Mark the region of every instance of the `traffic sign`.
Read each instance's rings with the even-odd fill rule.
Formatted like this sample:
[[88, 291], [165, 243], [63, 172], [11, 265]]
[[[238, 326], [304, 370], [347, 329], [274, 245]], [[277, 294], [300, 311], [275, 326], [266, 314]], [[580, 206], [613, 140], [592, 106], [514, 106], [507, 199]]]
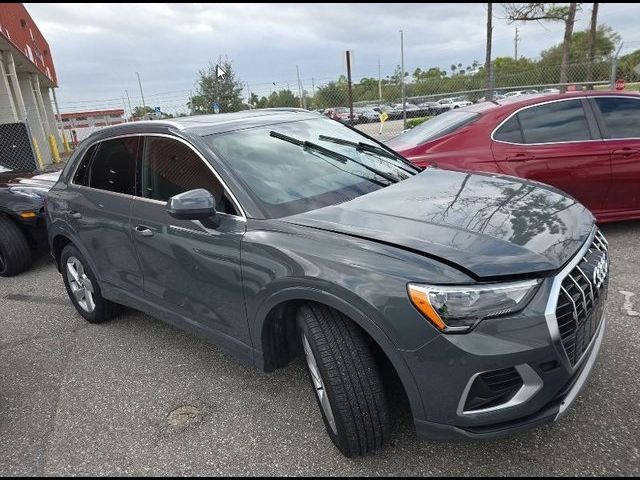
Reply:
[[213, 102], [212, 105], [212, 110], [213, 110], [215, 114], [218, 114], [220, 112], [221, 106], [219, 102]]
[[153, 113], [161, 113], [161, 107], [157, 106], [155, 106], [153, 111], [155, 112]]
[[617, 79], [615, 83], [615, 89], [618, 90], [623, 90], [625, 87], [625, 83], [624, 79]]

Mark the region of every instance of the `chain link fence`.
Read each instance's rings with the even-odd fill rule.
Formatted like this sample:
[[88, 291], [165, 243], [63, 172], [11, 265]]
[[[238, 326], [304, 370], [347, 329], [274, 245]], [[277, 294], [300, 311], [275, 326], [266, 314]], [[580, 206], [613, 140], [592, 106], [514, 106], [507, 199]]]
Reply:
[[63, 156], [67, 153], [58, 139], [61, 137], [59, 128], [53, 128], [49, 118], [43, 118], [41, 109], [37, 107], [26, 107], [23, 113], [16, 118], [16, 111], [6, 106], [0, 106], [0, 173], [8, 171], [22, 172], [47, 171], [59, 169]]
[[[400, 81], [399, 69], [392, 75], [365, 75], [355, 72], [351, 90], [353, 113], [350, 108], [349, 86], [345, 75], [337, 75], [332, 78], [312, 79], [257, 83], [250, 86], [245, 83], [241, 94], [243, 109], [278, 108], [304, 108], [350, 124], [383, 142], [420, 122], [453, 109], [484, 101], [488, 98], [498, 99], [536, 93], [555, 93], [566, 90], [612, 89], [619, 78], [625, 81], [625, 91], [640, 91], [640, 76], [630, 63], [611, 59], [590, 63], [586, 62], [569, 64], [566, 70], [566, 82], [560, 83], [561, 65], [524, 64], [494, 62], [491, 82], [487, 77], [486, 71], [478, 66], [448, 73], [434, 67], [418, 75], [406, 75], [403, 100], [403, 87]], [[167, 118], [192, 114], [189, 109], [190, 91], [176, 91], [146, 95], [146, 104], [161, 111], [160, 118]], [[122, 107], [116, 99], [113, 103], [100, 103], [96, 100], [86, 104], [73, 103], [73, 109], [96, 110]], [[132, 98], [133, 106], [141, 105], [140, 98]], [[131, 103], [127, 120], [131, 120]], [[404, 121], [405, 111], [407, 120], [406, 127]]]

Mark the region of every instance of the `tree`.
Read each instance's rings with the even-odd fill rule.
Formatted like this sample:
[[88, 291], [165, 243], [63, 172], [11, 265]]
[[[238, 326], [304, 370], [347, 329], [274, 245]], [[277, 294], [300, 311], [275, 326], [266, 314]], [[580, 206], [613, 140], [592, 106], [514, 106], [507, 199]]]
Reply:
[[144, 107], [140, 106], [136, 106], [132, 114], [132, 117], [137, 119], [141, 119], [145, 118], [146, 115], [150, 114], [154, 111], [151, 107], [147, 106]]
[[450, 69], [452, 73], [452, 76], [456, 75], [455, 74], [455, 70], [456, 72], [457, 66], [455, 64], [451, 64]]
[[216, 69], [216, 65], [210, 62], [207, 68], [199, 71], [199, 78], [196, 84], [196, 95], [194, 95], [188, 105], [195, 114], [214, 113], [213, 106], [214, 102], [220, 103], [220, 112], [235, 112], [243, 109], [242, 95], [243, 87], [243, 83], [237, 78], [231, 62], [226, 58], [223, 62], [220, 57], [218, 64], [226, 73], [223, 78], [218, 78]]
[[[599, 3], [593, 3], [591, 18], [589, 41], [589, 51], [588, 58], [589, 62], [587, 68], [588, 68], [587, 77], [587, 81], [593, 81], [593, 76], [592, 67], [595, 55], [596, 48], [597, 34], [597, 19], [598, 13]], [[588, 89], [593, 89], [593, 85], [592, 84], [588, 85]]]
[[[511, 22], [520, 21], [563, 21], [565, 26], [562, 61], [560, 71], [560, 76], [559, 83], [567, 83], [567, 69], [569, 54], [576, 14], [579, 5], [574, 2], [567, 6], [554, 3], [507, 3], [504, 7], [508, 18]], [[561, 86], [561, 90], [565, 90], [565, 86]]]
[[486, 46], [485, 69], [487, 76], [486, 81], [486, 85], [487, 93], [485, 98], [489, 100], [493, 98], [492, 71], [492, 65], [491, 61], [492, 51], [492, 33], [493, 29], [492, 24], [492, 3], [487, 3], [487, 16], [486, 39]]

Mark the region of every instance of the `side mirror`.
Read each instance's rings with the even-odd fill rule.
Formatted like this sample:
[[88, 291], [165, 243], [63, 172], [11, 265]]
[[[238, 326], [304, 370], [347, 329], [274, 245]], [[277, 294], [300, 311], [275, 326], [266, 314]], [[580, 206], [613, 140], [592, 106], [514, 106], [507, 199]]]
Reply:
[[210, 219], [216, 216], [216, 204], [214, 196], [208, 191], [204, 189], [197, 189], [188, 191], [172, 197], [167, 201], [166, 210], [172, 217], [181, 220], [201, 220]]

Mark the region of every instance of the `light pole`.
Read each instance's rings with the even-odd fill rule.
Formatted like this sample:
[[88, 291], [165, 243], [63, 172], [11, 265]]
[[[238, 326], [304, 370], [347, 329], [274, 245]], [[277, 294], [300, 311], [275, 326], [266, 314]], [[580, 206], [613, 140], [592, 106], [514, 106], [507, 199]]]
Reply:
[[139, 85], [141, 96], [143, 107], [143, 111], [146, 110], [146, 106], [143, 93], [140, 76], [138, 72], [136, 72], [137, 77]]
[[403, 34], [403, 30], [400, 30], [401, 54], [401, 70], [400, 74], [401, 80], [401, 89], [403, 108], [403, 130], [406, 130], [407, 126], [406, 107], [405, 85], [404, 78], [404, 57]]

